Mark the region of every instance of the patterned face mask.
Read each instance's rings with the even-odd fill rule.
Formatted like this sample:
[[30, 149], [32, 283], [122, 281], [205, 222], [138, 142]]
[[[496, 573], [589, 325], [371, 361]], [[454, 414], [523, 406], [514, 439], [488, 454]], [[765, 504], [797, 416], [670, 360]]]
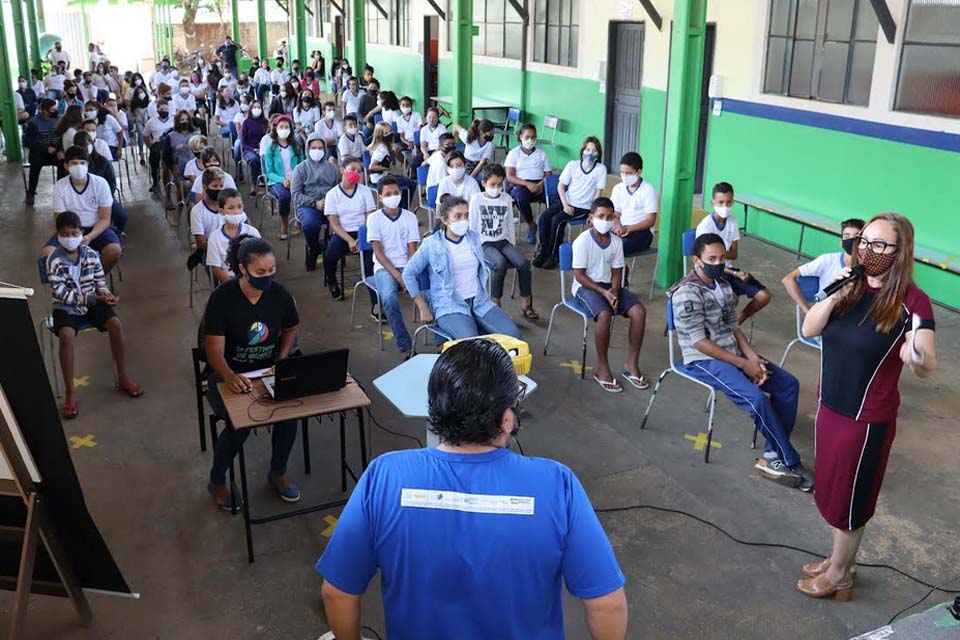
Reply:
[[884, 274], [891, 268], [896, 259], [896, 253], [884, 254], [876, 253], [868, 247], [859, 249], [859, 261], [864, 265], [866, 275], [876, 277]]

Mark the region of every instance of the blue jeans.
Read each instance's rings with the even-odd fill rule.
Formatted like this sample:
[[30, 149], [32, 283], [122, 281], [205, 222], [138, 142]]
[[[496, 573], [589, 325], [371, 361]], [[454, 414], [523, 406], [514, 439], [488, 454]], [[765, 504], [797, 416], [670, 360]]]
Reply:
[[[249, 436], [252, 429], [241, 429], [230, 433], [225, 431], [217, 440], [214, 450], [213, 462], [210, 473], [210, 481], [221, 486], [226, 483], [226, 474], [240, 447]], [[296, 439], [298, 424], [296, 420], [290, 420], [273, 424], [271, 437], [272, 449], [270, 472], [274, 475], [285, 475], [289, 457]], [[218, 378], [211, 370], [207, 375], [208, 387], [207, 396], [215, 415], [222, 417], [228, 415], [217, 387]]]
[[483, 243], [483, 252], [485, 260], [489, 263], [492, 271], [491, 298], [500, 299], [503, 295], [504, 283], [507, 271], [511, 267], [517, 270], [521, 297], [530, 297], [532, 287], [532, 267], [530, 261], [507, 240], [502, 240], [494, 242]]
[[[495, 333], [507, 335], [517, 338], [521, 338], [519, 329], [506, 313], [500, 307], [494, 307], [483, 316], [477, 316], [473, 311], [470, 315], [455, 313], [445, 315], [436, 319], [436, 324], [455, 339], [460, 339]], [[465, 301], [472, 309], [473, 299]]]
[[248, 163], [251, 183], [251, 186], [255, 185], [261, 173], [260, 160], [259, 154], [255, 151], [249, 150], [243, 150], [242, 156], [244, 161]]
[[410, 335], [406, 327], [399, 301], [398, 294], [400, 290], [400, 285], [386, 269], [381, 269], [375, 273], [374, 278], [383, 314], [386, 315], [397, 345], [401, 352], [406, 352], [412, 348], [412, 343]]
[[770, 375], [765, 383], [760, 388], [738, 368], [720, 360], [711, 359], [694, 362], [683, 367], [689, 374], [725, 394], [735, 406], [751, 414], [755, 424], [766, 440], [765, 451], [777, 453], [786, 465], [791, 466], [800, 463], [800, 456], [790, 442], [790, 435], [794, 427], [798, 408], [799, 382], [794, 375], [769, 362], [765, 365]]
[[280, 183], [269, 185], [269, 192], [279, 200], [279, 216], [285, 220], [289, 217], [291, 198], [291, 191]]
[[323, 250], [323, 244], [320, 239], [320, 234], [323, 226], [329, 224], [325, 215], [314, 207], [297, 207], [297, 216], [300, 221], [303, 234], [307, 245], [314, 256], [318, 256], [322, 254]]
[[111, 211], [111, 223], [121, 234], [124, 230], [128, 220], [128, 215], [126, 209], [118, 200], [114, 199]]

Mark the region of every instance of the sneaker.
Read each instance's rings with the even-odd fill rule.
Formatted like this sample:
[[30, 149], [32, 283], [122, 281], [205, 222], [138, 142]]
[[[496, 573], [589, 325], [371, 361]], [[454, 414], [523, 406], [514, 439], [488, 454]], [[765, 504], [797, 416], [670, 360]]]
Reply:
[[532, 228], [528, 228], [526, 236], [526, 243], [532, 245], [536, 245], [537, 241], [537, 234], [536, 229]]
[[790, 471], [801, 476], [801, 482], [797, 488], [804, 492], [811, 492], [814, 488], [814, 478], [813, 474], [802, 466], [803, 465], [799, 463], [791, 467], [789, 467]]
[[799, 486], [803, 480], [800, 474], [793, 471], [778, 458], [771, 460], [761, 457], [756, 460], [755, 467], [762, 477], [790, 487], [795, 488]]
[[268, 483], [277, 493], [280, 498], [286, 502], [291, 503], [295, 503], [300, 501], [302, 497], [300, 490], [296, 485], [288, 482], [285, 488], [281, 491], [273, 474], [268, 472], [267, 479]]
[[387, 321], [385, 317], [382, 318], [378, 315], [376, 306], [372, 306], [370, 311], [370, 315], [371, 319], [378, 323], [383, 324]]
[[334, 299], [341, 300], [343, 299], [342, 291], [338, 284], [331, 284], [333, 285], [328, 285], [331, 295]]
[[543, 263], [542, 268], [546, 270], [553, 270], [557, 268], [559, 264], [558, 260], [552, 256]]
[[317, 254], [313, 253], [309, 247], [306, 248], [305, 266], [307, 271], [314, 271], [316, 268], [316, 263], [318, 258]]
[[[233, 497], [228, 491], [228, 496], [226, 500], [222, 502], [216, 498], [214, 491], [214, 484], [209, 481], [207, 489], [209, 494], [214, 501], [218, 508], [224, 511], [232, 512], [233, 508]], [[239, 508], [239, 499], [236, 504]]]

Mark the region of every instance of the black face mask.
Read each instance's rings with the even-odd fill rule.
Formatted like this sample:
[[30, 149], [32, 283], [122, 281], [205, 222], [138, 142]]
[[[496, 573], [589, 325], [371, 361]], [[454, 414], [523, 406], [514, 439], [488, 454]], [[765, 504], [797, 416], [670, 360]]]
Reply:
[[300, 69], [300, 67], [299, 66], [295, 66], [294, 65], [293, 70], [295, 73], [299, 73]]
[[455, 150], [456, 149], [455, 145], [453, 146], [446, 146], [446, 145], [442, 147], [441, 148], [442, 153], [446, 154], [451, 152]]
[[858, 239], [856, 237], [852, 238], [842, 239], [842, 247], [844, 251], [847, 255], [852, 255], [852, 252], [857, 243]]
[[190, 126], [190, 122], [180, 122], [182, 123], [178, 123], [178, 129], [181, 131], [185, 131], [189, 130]]
[[51, 110], [50, 109], [47, 113], [48, 117], [54, 118], [58, 116], [59, 112], [56, 108]]
[[76, 99], [76, 93], [67, 93], [67, 98], [71, 100]]
[[209, 189], [209, 188], [205, 190], [205, 194], [208, 199], [216, 203], [221, 192], [221, 189]]
[[372, 97], [376, 97], [378, 95], [379, 91], [375, 89], [368, 89], [368, 94], [372, 96]]
[[302, 100], [302, 104], [307, 107], [313, 106], [314, 102], [315, 101], [311, 98], [305, 98]]
[[158, 115], [161, 120], [163, 120], [167, 118], [170, 112], [166, 111], [158, 111]]
[[725, 266], [723, 263], [717, 264], [713, 264], [701, 263], [701, 272], [707, 277], [711, 279], [716, 280], [724, 275]]

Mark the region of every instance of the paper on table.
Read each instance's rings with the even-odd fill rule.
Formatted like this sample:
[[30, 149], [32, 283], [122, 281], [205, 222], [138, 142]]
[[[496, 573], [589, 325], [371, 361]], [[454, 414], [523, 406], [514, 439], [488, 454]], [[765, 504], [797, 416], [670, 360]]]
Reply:
[[252, 380], [274, 374], [274, 367], [269, 367], [244, 373], [243, 375], [248, 379]]

